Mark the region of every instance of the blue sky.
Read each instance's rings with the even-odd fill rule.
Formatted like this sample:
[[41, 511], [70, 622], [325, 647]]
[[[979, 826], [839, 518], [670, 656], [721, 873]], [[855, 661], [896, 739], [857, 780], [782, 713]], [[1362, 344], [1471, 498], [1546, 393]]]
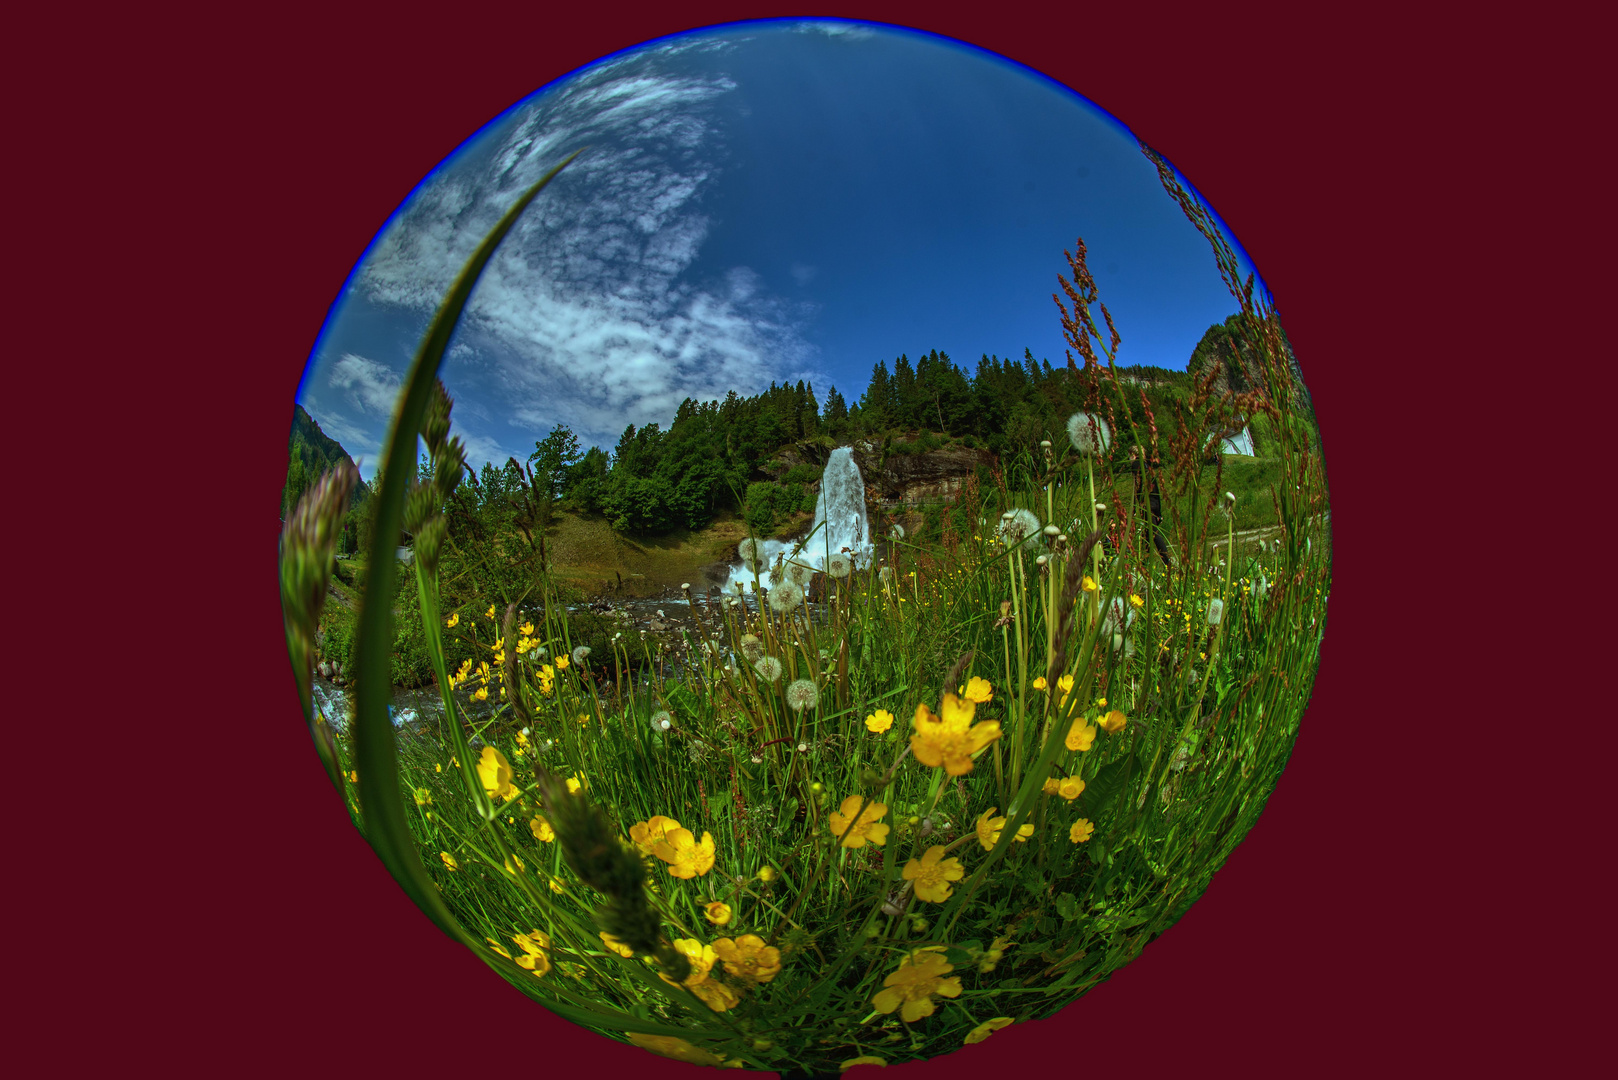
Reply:
[[773, 381], [811, 380], [821, 401], [834, 383], [851, 402], [864, 390], [873, 363], [939, 349], [970, 371], [982, 354], [1066, 360], [1053, 293], [1076, 238], [1083, 236], [1098, 286], [1123, 338], [1118, 361], [1182, 368], [1202, 332], [1237, 308], [1218, 276], [1210, 249], [1164, 192], [1127, 130], [1071, 91], [989, 53], [922, 34], [846, 23], [768, 22], [667, 39], [607, 58], [530, 96], [474, 135], [413, 192], [357, 265], [317, 342], [298, 399], [372, 474], [400, 379], [434, 309], [467, 256], [522, 189], [570, 151], [590, 147], [526, 212], [480, 280], [442, 370], [473, 465], [525, 455], [558, 422], [610, 450], [627, 424], [668, 423], [681, 399], [757, 393]]

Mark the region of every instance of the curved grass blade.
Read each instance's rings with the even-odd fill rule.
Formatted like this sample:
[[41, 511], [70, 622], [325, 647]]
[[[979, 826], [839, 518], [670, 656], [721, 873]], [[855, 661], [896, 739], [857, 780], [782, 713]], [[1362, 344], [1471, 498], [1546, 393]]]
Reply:
[[383, 460], [383, 481], [379, 495], [358, 632], [359, 660], [356, 682], [355, 765], [362, 779], [362, 817], [367, 840], [410, 898], [449, 936], [477, 950], [478, 943], [446, 906], [419, 858], [400, 795], [397, 751], [386, 705], [391, 690], [392, 604], [397, 569], [392, 547], [401, 526], [406, 481], [414, 474], [417, 434], [450, 336], [482, 271], [521, 213], [548, 183], [582, 151], [577, 151], [550, 170], [518, 199], [473, 254], [435, 316], [415, 356], [400, 397]]

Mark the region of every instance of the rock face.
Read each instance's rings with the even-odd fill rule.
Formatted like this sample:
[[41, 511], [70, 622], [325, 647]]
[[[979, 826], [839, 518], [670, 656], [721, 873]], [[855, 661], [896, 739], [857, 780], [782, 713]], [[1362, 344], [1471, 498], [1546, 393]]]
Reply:
[[956, 446], [915, 453], [894, 453], [891, 444], [885, 456], [879, 443], [863, 441], [854, 445], [854, 457], [865, 479], [870, 500], [886, 508], [891, 508], [923, 502], [946, 501], [958, 496], [968, 477], [972, 476], [980, 464], [989, 466], [994, 456], [986, 450]]
[[[860, 440], [852, 444], [852, 455], [865, 483], [868, 504], [888, 509], [925, 502], [947, 501], [955, 498], [979, 464], [989, 466], [995, 458], [991, 452], [957, 445], [933, 450], [905, 452], [911, 442], [900, 437], [886, 444], [875, 440]], [[819, 446], [801, 444], [780, 449], [764, 471], [777, 479], [791, 468], [801, 464], [825, 466], [828, 451]], [[816, 483], [810, 490], [819, 490]]]

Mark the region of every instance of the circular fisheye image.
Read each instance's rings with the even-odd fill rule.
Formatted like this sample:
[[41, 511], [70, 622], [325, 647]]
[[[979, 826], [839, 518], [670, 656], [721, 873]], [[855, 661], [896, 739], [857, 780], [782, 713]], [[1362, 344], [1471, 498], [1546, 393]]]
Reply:
[[1315, 677], [1330, 585], [1330, 519], [1321, 445], [1302, 371], [1265, 284], [1221, 221], [1165, 159], [1075, 92], [988, 52], [922, 33], [846, 21], [775, 21], [711, 27], [618, 53], [537, 91], [475, 133], [413, 191], [363, 254], [320, 332], [293, 407], [280, 560], [286, 639], [315, 752], [369, 844], [427, 917], [545, 1009], [611, 1038], [685, 1061], [810, 1077], [943, 1055], [1070, 1006], [1183, 916], [1257, 819], [1291, 752]]

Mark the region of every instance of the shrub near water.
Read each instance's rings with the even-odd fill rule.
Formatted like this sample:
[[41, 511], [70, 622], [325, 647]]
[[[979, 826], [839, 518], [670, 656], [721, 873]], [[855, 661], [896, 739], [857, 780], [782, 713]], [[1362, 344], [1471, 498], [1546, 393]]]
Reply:
[[[1281, 439], [1280, 540], [1238, 571], [1213, 565], [1202, 537], [1236, 528], [1227, 500], [1205, 483], [1202, 445], [1163, 454], [1163, 531], [1178, 541], [1171, 571], [1153, 549], [1154, 522], [1124, 466], [1129, 446], [1157, 451], [1153, 433], [1126, 422], [1102, 443], [1035, 447], [1005, 465], [1003, 487], [970, 490], [963, 520], [983, 525], [937, 542], [893, 541], [886, 564], [826, 580], [823, 603], [695, 606], [680, 666], [664, 663], [653, 642], [616, 639], [586, 657], [543, 572], [536, 618], [496, 604], [467, 615], [440, 611], [434, 538], [442, 497], [429, 480], [394, 496], [415, 536], [420, 624], [446, 707], [439, 738], [394, 744], [362, 674], [354, 745], [336, 744], [342, 787], [385, 862], [433, 919], [536, 1001], [578, 1023], [684, 1061], [801, 1073], [930, 1057], [1061, 1008], [1129, 960], [1183, 913], [1255, 820], [1290, 751], [1315, 670], [1329, 578], [1319, 455], [1307, 444]], [[1125, 392], [1099, 361], [1081, 244], [1063, 318], [1099, 416]], [[461, 449], [447, 434], [450, 403], [442, 389], [409, 397], [437, 367], [425, 345], [401, 409], [408, 435], [420, 424], [438, 476], [454, 475]], [[471, 723], [457, 706], [457, 686], [500, 704], [491, 718]], [[1250, 328], [1262, 344], [1274, 312], [1256, 310]], [[1202, 402], [1195, 408], [1254, 411], [1255, 401]], [[632, 691], [623, 674], [639, 664], [650, 678]], [[448, 647], [479, 651], [452, 669]]]

